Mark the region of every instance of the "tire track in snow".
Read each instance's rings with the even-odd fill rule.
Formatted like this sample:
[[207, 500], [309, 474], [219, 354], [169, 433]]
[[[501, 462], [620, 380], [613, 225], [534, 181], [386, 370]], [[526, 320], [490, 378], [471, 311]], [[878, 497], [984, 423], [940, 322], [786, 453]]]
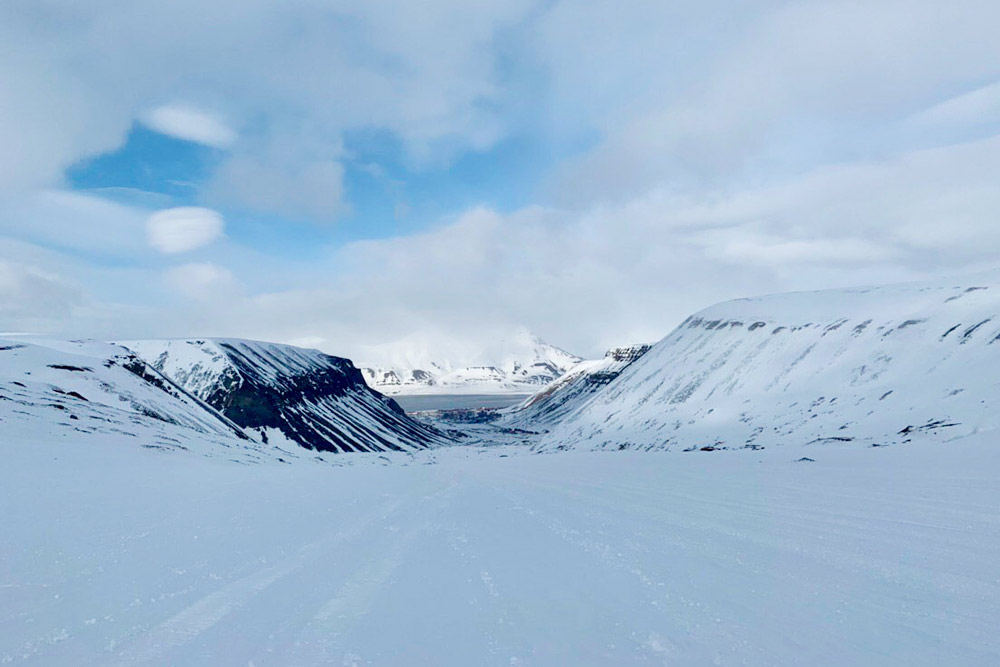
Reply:
[[[686, 598], [670, 587], [668, 581], [649, 571], [622, 551], [633, 551], [634, 543], [625, 547], [601, 540], [603, 533], [597, 525], [604, 518], [585, 511], [580, 507], [575, 507], [574, 512], [580, 514], [584, 520], [573, 525], [598, 535], [583, 535], [578, 529], [568, 525], [535, 502], [528, 502], [523, 493], [532, 489], [548, 491], [543, 485], [522, 479], [517, 479], [524, 485], [516, 492], [511, 484], [488, 484], [491, 490], [511, 504], [511, 509], [521, 512], [573, 548], [585, 554], [599, 568], [618, 572], [638, 582], [648, 612], [644, 620], [649, 624], [647, 629], [633, 629], [630, 638], [637, 652], [636, 660], [652, 660], [666, 665], [681, 662], [705, 663], [711, 658], [705, 654], [692, 654], [689, 646], [687, 654], [677, 643], [665, 636], [667, 630], [655, 627], [654, 618], [668, 610], [666, 600], [681, 607], [674, 616], [676, 622], [685, 628], [685, 634], [692, 631], [691, 609], [699, 606], [697, 602]], [[717, 630], [720, 636], [728, 634], [724, 627]]]
[[[804, 516], [777, 499], [751, 510], [735, 501], [710, 500], [696, 493], [653, 493], [625, 485], [563, 480], [557, 484], [540, 480], [516, 478], [522, 486], [574, 499], [564, 507], [582, 516], [584, 522], [573, 525], [590, 525], [601, 532], [595, 521], [616, 516], [626, 507], [632, 519], [671, 528], [671, 534], [659, 532], [657, 541], [670, 543], [682, 553], [697, 554], [699, 561], [727, 571], [744, 569], [740, 543], [761, 555], [784, 553], [823, 564], [825, 568], [848, 581], [862, 577], [877, 587], [864, 602], [867, 612], [884, 629], [904, 635], [915, 632], [902, 601], [920, 599], [932, 590], [943, 602], [921, 611], [922, 616], [936, 621], [922, 631], [928, 637], [936, 637], [937, 630], [957, 621], [971, 627], [983, 626], [982, 636], [988, 635], [982, 618], [962, 612], [966, 599], [995, 600], [1000, 592], [1000, 582], [957, 571], [946, 573], [900, 561], [891, 561], [859, 549], [888, 538], [884, 524], [871, 520], [851, 530], [842, 530], [837, 514], [817, 515], [811, 523], [790, 521]], [[624, 555], [631, 550], [628, 544], [597, 541], [582, 536], [572, 528], [536, 509], [531, 514], [547, 523], [551, 529], [585, 550], [607, 558], [607, 564], [624, 568], [631, 559]], [[953, 557], [955, 553], [940, 533], [920, 536], [932, 556]], [[754, 577], [793, 582], [804, 590], [810, 589], [810, 581], [786, 569], [780, 572], [754, 571]], [[673, 502], [663, 505], [655, 502], [658, 495]], [[969, 651], [980, 651], [983, 647], [969, 644]], [[745, 615], [761, 612], [747, 607]]]
[[[453, 482], [449, 486], [424, 497], [419, 505], [410, 509], [418, 520], [397, 531], [387, 548], [375, 559], [364, 564], [345, 581], [334, 596], [319, 608], [298, 634], [291, 649], [280, 661], [285, 665], [307, 665], [328, 664], [341, 660], [345, 665], [356, 664], [361, 660], [344, 641], [350, 630], [368, 614], [375, 599], [390, 584], [393, 574], [403, 563], [406, 555], [421, 536], [430, 532], [434, 526], [434, 520], [452, 495], [457, 484]], [[426, 508], [434, 500], [435, 509]]]
[[[557, 480], [540, 478], [535, 480], [521, 480], [541, 488], [557, 485], [561, 493], [579, 495], [603, 504], [611, 503], [610, 494], [616, 494], [639, 513], [682, 529], [698, 526], [744, 539], [753, 539], [754, 535], [746, 527], [766, 523], [774, 533], [805, 547], [800, 536], [809, 535], [833, 538], [856, 539], [865, 531], [867, 544], [898, 545], [898, 529], [915, 539], [933, 542], [938, 548], [947, 549], [952, 556], [961, 555], [971, 560], [982, 557], [982, 553], [957, 537], [967, 531], [944, 521], [936, 522], [909, 520], [896, 515], [882, 516], [872, 512], [865, 513], [833, 512], [825, 510], [816, 490], [797, 499], [782, 495], [772, 496], [765, 502], [755, 502], [736, 495], [729, 499], [616, 483], [598, 483], [576, 480], [555, 484]], [[866, 490], [843, 496], [868, 507], [885, 507], [889, 502], [871, 500]], [[973, 515], [981, 520], [981, 529], [990, 525], [995, 531], [996, 521], [989, 522], [990, 517]], [[912, 512], [917, 505], [900, 502], [894, 506], [898, 510]], [[657, 507], [671, 508], [668, 512], [656, 511]], [[934, 511], [941, 513], [942, 507], [933, 507]], [[886, 565], [893, 568], [897, 563], [893, 562]], [[806, 509], [797, 511], [799, 505]], [[880, 524], [877, 531], [874, 524]]]
[[133, 640], [117, 654], [117, 661], [108, 664], [126, 665], [145, 664], [160, 661], [170, 653], [185, 645], [214, 626], [235, 610], [247, 604], [257, 595], [283, 578], [303, 567], [319, 554], [359, 535], [371, 524], [395, 513], [401, 505], [401, 501], [397, 499], [365, 514], [361, 520], [349, 528], [338, 532], [328, 538], [306, 545], [294, 555], [272, 566], [258, 570], [214, 591], [185, 608], [148, 632]]

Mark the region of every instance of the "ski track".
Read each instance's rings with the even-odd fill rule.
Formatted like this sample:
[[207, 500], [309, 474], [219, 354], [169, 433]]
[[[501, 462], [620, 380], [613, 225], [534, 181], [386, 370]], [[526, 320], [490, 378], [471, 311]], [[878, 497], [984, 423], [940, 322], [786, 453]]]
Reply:
[[[82, 532], [74, 555], [72, 539], [0, 571], [0, 664], [304, 665], [823, 664], [983, 665], [1000, 663], [1000, 569], [1000, 491], [995, 484], [998, 457], [976, 450], [964, 465], [958, 448], [913, 450], [927, 462], [911, 462], [899, 453], [847, 448], [816, 453], [817, 463], [795, 463], [791, 452], [686, 454], [590, 453], [499, 458], [495, 452], [436, 452], [433, 464], [346, 467], [180, 467], [198, 490], [139, 481], [128, 492], [136, 507], [93, 510], [37, 502], [29, 487], [2, 495], [11, 516], [30, 515], [32, 522], [10, 523], [12, 537], [0, 537], [0, 554], [15, 544], [45, 545], [45, 526]], [[53, 486], [84, 479], [74, 491], [98, 502], [103, 486], [93, 482], [101, 467], [84, 470], [70, 461], [62, 468], [20, 471], [51, 476]], [[172, 549], [171, 538], [191, 541]]]

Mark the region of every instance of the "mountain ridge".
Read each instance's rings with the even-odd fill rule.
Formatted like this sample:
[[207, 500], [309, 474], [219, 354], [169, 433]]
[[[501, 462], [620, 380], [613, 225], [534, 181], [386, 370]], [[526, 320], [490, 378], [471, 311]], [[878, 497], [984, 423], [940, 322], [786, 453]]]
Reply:
[[189, 339], [129, 341], [123, 344], [143, 358], [153, 367], [263, 441], [286, 440], [309, 449], [334, 452], [405, 451], [446, 444], [448, 438], [433, 428], [409, 418], [395, 402], [368, 387], [359, 371], [350, 360], [326, 354], [320, 351], [273, 343], [226, 338], [212, 339]]
[[999, 426], [995, 408], [1000, 407], [1000, 382], [982, 371], [996, 365], [1000, 349], [1000, 285], [997, 273], [956, 280], [815, 292], [804, 292], [739, 299], [718, 304], [692, 315], [608, 385], [576, 406], [535, 445], [538, 450], [577, 448], [596, 449], [754, 448], [778, 444], [848, 442], [870, 445], [896, 444], [919, 438], [945, 439]]
[[569, 369], [565, 374], [518, 405], [506, 410], [501, 421], [506, 425], [516, 427], [535, 428], [554, 425], [589, 397], [611, 382], [652, 348], [652, 344], [636, 344], [612, 348], [600, 359], [582, 361]]
[[368, 355], [381, 361], [358, 364], [369, 386], [387, 395], [454, 394], [531, 394], [561, 376], [581, 359], [542, 340], [522, 327], [507, 337], [499, 337], [486, 349], [471, 352], [462, 350], [448, 352], [438, 348], [449, 347], [422, 335], [415, 335], [391, 344], [370, 348]]
[[155, 370], [137, 355], [121, 346], [93, 341], [78, 341], [5, 339], [0, 341], [0, 423], [6, 437], [28, 443], [65, 439], [87, 442], [96, 440], [160, 450], [182, 450], [247, 462], [257, 462], [275, 458], [275, 453], [250, 437], [235, 423]]

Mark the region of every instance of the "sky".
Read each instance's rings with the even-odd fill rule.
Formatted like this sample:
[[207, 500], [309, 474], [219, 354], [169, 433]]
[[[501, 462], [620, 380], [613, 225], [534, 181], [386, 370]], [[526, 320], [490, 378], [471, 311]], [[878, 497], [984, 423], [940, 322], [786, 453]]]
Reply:
[[450, 0], [355, 2], [324, 0], [89, 0], [4, 0], [0, 16], [0, 332], [118, 340], [155, 337], [235, 336], [302, 344], [363, 361], [367, 349], [403, 339], [439, 340], [441, 351], [487, 343], [522, 327], [579, 356], [599, 356], [609, 346], [660, 339], [686, 316], [721, 300], [767, 293], [905, 281], [970, 273], [1000, 266], [1000, 5], [993, 0], [668, 1]]

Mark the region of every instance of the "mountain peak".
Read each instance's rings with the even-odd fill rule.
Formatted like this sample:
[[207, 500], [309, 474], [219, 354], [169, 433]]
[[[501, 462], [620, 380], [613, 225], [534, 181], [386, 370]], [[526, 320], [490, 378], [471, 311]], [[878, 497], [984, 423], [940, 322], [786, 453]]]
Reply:
[[417, 332], [394, 342], [367, 348], [361, 369], [369, 385], [381, 392], [390, 394], [483, 393], [531, 393], [559, 377], [579, 361], [579, 357], [547, 343], [524, 327], [518, 327], [492, 338], [484, 346], [452, 335]]

